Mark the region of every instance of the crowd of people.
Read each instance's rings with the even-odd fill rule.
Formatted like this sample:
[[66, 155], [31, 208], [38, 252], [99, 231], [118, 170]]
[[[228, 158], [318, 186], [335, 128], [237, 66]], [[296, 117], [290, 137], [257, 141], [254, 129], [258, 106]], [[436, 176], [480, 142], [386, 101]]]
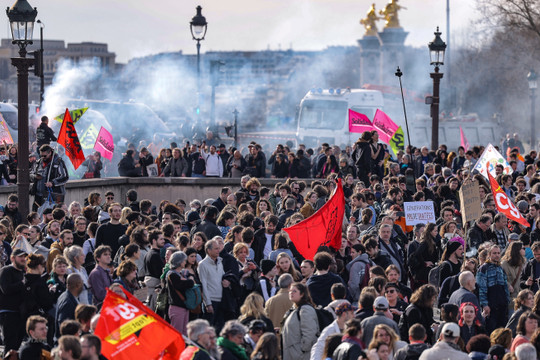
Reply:
[[[5, 207], [0, 207], [0, 318], [4, 355], [37, 360], [37, 354], [62, 359], [100, 359], [101, 339], [93, 334], [108, 289], [122, 295], [126, 290], [166, 320], [187, 339], [181, 359], [263, 360], [426, 359], [535, 359], [540, 353], [540, 230], [539, 226], [540, 162], [534, 149], [525, 155], [512, 136], [505, 153], [514, 172], [504, 175], [502, 166], [496, 165], [497, 181], [528, 222], [526, 227], [497, 211], [489, 183], [473, 169], [484, 147], [449, 152], [444, 144], [434, 151], [410, 147], [392, 157], [375, 132], [365, 132], [354, 145], [345, 149], [324, 144], [314, 152], [301, 146], [295, 151], [279, 144], [268, 160], [256, 142], [249, 145], [250, 154], [244, 158], [237, 149], [227, 157], [211, 141], [189, 146], [203, 161], [189, 163], [185, 151], [174, 146], [159, 152], [172, 157], [158, 166], [161, 176], [229, 176], [239, 178], [238, 188], [224, 187], [211, 199], [165, 199], [156, 205], [129, 189], [124, 200], [112, 192], [91, 192], [86, 199], [64, 204], [65, 185], [69, 177], [62, 161], [48, 144], [42, 144], [31, 174], [37, 209], [25, 218], [19, 213], [17, 195], [10, 195]], [[313, 259], [304, 259], [285, 229], [311, 217], [330, 199], [341, 177], [345, 202], [341, 247], [320, 246]], [[469, 179], [478, 182], [482, 213], [475, 221], [464, 223], [460, 208], [459, 188]], [[433, 201], [437, 216], [436, 223], [406, 225], [403, 202]], [[264, 187], [259, 180], [267, 175], [266, 165], [272, 176], [281, 179], [273, 188]], [[51, 192], [55, 206], [39, 207]], [[133, 165], [143, 176], [145, 165]]]

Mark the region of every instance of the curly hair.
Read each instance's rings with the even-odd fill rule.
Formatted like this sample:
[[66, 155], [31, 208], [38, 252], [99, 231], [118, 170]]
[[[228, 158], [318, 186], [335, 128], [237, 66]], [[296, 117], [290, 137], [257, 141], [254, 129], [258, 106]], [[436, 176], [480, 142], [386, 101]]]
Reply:
[[411, 297], [410, 302], [422, 308], [430, 308], [432, 305], [432, 300], [437, 294], [437, 290], [434, 286], [429, 284], [423, 285], [414, 292]]

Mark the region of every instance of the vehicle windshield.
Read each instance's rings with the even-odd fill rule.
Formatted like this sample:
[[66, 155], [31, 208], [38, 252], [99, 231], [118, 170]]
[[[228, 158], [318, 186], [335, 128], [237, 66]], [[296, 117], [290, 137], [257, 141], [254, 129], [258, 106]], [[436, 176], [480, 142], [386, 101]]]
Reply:
[[304, 100], [300, 110], [299, 125], [301, 128], [314, 129], [328, 129], [335, 130], [342, 129], [347, 118], [348, 103], [344, 101], [316, 100]]
[[11, 112], [1, 112], [2, 117], [3, 117], [6, 122], [12, 129], [17, 130], [18, 128], [18, 119], [17, 112], [13, 111], [9, 111]]

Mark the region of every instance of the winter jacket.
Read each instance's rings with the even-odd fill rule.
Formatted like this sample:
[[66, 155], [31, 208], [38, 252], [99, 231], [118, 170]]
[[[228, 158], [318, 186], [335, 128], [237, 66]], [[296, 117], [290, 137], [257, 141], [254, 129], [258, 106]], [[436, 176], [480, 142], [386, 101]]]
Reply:
[[523, 305], [520, 308], [514, 312], [506, 325], [506, 328], [508, 328], [513, 331], [512, 332], [514, 338], [517, 334], [516, 330], [520, 316], [524, 313], [524, 312], [532, 310], [531, 309]]
[[122, 158], [118, 164], [118, 172], [120, 176], [129, 177], [136, 177], [140, 176], [140, 169], [135, 167], [135, 163], [134, 159], [130, 156], [127, 156], [127, 155]]
[[472, 249], [470, 248], [478, 249], [480, 245], [488, 240], [486, 235], [484, 231], [475, 223], [473, 227], [468, 231], [467, 236], [468, 241], [467, 248]]
[[[52, 161], [43, 167], [43, 159], [38, 159], [34, 164], [30, 173], [30, 181], [34, 184], [32, 190], [35, 194], [43, 197], [47, 196], [46, 182], [53, 182], [52, 192], [53, 194], [65, 195], [65, 185], [69, 179], [68, 171], [64, 162], [60, 157], [55, 154], [54, 153]], [[37, 176], [41, 176], [41, 179], [37, 179]]]
[[282, 351], [284, 360], [310, 360], [311, 349], [317, 340], [318, 324], [317, 315], [315, 309], [309, 305], [304, 305], [291, 311], [285, 320], [281, 331], [282, 337], [283, 347]]
[[424, 326], [426, 330], [426, 343], [433, 343], [434, 339], [434, 335], [431, 326], [434, 322], [433, 315], [433, 309], [429, 308], [421, 307], [413, 303], [411, 303], [402, 314], [399, 324], [399, 329], [398, 333], [401, 335], [401, 340], [406, 341], [408, 340], [408, 331], [410, 327], [414, 324], [418, 323]]
[[457, 291], [453, 292], [448, 301], [448, 303], [454, 304], [458, 306], [459, 307], [462, 303], [469, 302], [473, 303], [477, 308], [480, 308], [480, 305], [477, 296], [472, 292], [467, 289], [460, 287]]
[[45, 123], [42, 122], [38, 127], [36, 130], [37, 148], [38, 148], [45, 144], [49, 145], [51, 141], [57, 141], [57, 139], [54, 134], [53, 130]]
[[394, 360], [414, 360], [419, 359], [420, 355], [426, 350], [429, 349], [429, 345], [425, 343], [416, 343], [414, 344], [409, 344], [402, 348], [397, 351], [394, 357]]
[[185, 159], [180, 157], [181, 158], [175, 159], [171, 159], [168, 163], [163, 170], [163, 173], [165, 177], [177, 177], [186, 176], [188, 170], [187, 163]]
[[[529, 289], [535, 293], [539, 290], [538, 278], [540, 278], [540, 274], [537, 274], [535, 270], [538, 262], [533, 258], [527, 262], [521, 274], [520, 281], [520, 289]], [[533, 278], [533, 283], [530, 287], [526, 283], [529, 277]]]
[[380, 311], [376, 311], [373, 316], [369, 317], [365, 319], [361, 322], [362, 334], [362, 340], [364, 344], [369, 344], [372, 339], [375, 326], [381, 324], [385, 324], [392, 328], [398, 335], [399, 333], [399, 329], [397, 325], [394, 320], [388, 318], [384, 312]]
[[501, 266], [491, 263], [484, 263], [478, 270], [476, 277], [477, 285], [479, 292], [479, 299], [481, 308], [488, 306], [492, 308], [499, 308], [507, 306], [510, 301], [510, 297], [508, 289], [506, 274]]
[[332, 301], [331, 294], [330, 290], [333, 284], [337, 283], [341, 283], [346, 286], [342, 278], [338, 275], [328, 272], [327, 274], [319, 275], [314, 275], [309, 278], [306, 284], [310, 292], [312, 298], [316, 305], [319, 305], [325, 307]]
[[450, 343], [446, 341], [440, 341], [434, 345], [431, 349], [425, 350], [420, 356], [419, 360], [439, 360], [443, 359], [462, 360], [470, 360], [467, 354], [459, 350], [459, 348], [456, 344]]
[[359, 359], [362, 354], [362, 348], [359, 343], [352, 341], [352, 339], [346, 339], [338, 346], [334, 352], [332, 359], [335, 360], [354, 360]]
[[346, 265], [346, 268], [349, 273], [348, 287], [350, 295], [354, 302], [357, 302], [359, 298], [361, 289], [360, 286], [364, 281], [364, 276], [366, 276], [366, 267], [369, 263], [370, 267], [375, 266], [375, 265], [369, 258], [368, 254], [365, 253], [358, 256], [352, 261]]

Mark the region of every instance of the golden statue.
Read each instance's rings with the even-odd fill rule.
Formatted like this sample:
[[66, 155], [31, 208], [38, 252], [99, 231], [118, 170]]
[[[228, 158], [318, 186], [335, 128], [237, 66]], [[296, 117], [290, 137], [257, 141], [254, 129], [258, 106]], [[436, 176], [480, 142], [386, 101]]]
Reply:
[[397, 4], [398, 0], [390, 0], [384, 9], [378, 12], [386, 20], [385, 24], [385, 28], [400, 28], [398, 16], [398, 10], [403, 9], [407, 9]]
[[365, 29], [365, 36], [376, 36], [378, 31], [376, 25], [376, 21], [383, 18], [377, 16], [377, 14], [375, 8], [375, 3], [373, 3], [371, 7], [368, 11], [366, 16], [367, 17], [360, 20], [360, 24], [364, 25]]

